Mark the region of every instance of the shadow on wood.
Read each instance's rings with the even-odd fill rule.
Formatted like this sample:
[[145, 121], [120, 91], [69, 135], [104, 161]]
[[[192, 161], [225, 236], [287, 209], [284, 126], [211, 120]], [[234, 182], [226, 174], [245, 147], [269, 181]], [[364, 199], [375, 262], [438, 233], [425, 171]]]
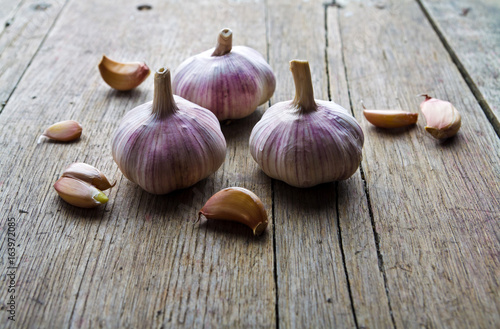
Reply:
[[285, 204], [289, 205], [286, 211], [292, 212], [299, 211], [309, 211], [314, 212], [319, 210], [323, 210], [336, 207], [336, 200], [337, 192], [336, 183], [327, 183], [308, 188], [297, 188], [280, 181], [275, 181], [275, 200], [280, 200], [279, 203]]

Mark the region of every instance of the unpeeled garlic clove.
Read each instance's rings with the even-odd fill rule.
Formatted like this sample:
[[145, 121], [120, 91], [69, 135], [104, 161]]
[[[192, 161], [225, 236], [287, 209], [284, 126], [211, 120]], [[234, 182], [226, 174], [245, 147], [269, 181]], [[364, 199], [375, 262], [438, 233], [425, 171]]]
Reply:
[[83, 208], [93, 208], [105, 203], [110, 199], [101, 191], [88, 183], [78, 179], [67, 177], [61, 177], [54, 185], [54, 187], [61, 198], [71, 205]]
[[384, 128], [396, 128], [408, 126], [416, 123], [418, 119], [418, 113], [415, 113], [397, 110], [380, 110], [364, 109], [363, 113], [365, 117], [369, 122], [377, 127]]
[[65, 169], [61, 177], [67, 177], [81, 180], [90, 184], [94, 186], [100, 190], [106, 190], [116, 185], [116, 181], [111, 185], [108, 180], [103, 173], [96, 168], [92, 166], [85, 163], [73, 163]]
[[254, 235], [259, 235], [263, 233], [268, 224], [267, 213], [262, 202], [257, 195], [247, 189], [239, 187], [229, 187], [218, 192], [210, 198], [199, 212], [199, 217], [202, 215], [209, 219], [234, 221], [239, 222], [248, 226], [253, 230]]
[[104, 55], [98, 67], [104, 81], [112, 88], [123, 91], [127, 91], [135, 88], [141, 84], [150, 74], [150, 70], [146, 64], [142, 62], [130, 62], [122, 63], [114, 61]]
[[41, 143], [43, 140], [48, 139], [65, 142], [72, 141], [77, 139], [81, 136], [82, 130], [82, 126], [77, 122], [73, 120], [67, 120], [65, 121], [57, 122], [46, 129], [43, 133], [38, 139], [37, 143]]
[[426, 120], [427, 124], [425, 130], [437, 139], [443, 139], [451, 137], [457, 133], [461, 126], [461, 116], [455, 107], [449, 102], [433, 98], [426, 94], [422, 94], [418, 96], [424, 96], [427, 98], [420, 104], [420, 108]]

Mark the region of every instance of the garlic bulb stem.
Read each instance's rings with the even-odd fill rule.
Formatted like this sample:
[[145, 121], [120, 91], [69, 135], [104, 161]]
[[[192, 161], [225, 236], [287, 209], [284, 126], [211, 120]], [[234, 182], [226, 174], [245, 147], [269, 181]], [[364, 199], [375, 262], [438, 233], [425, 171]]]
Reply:
[[228, 28], [223, 28], [218, 35], [217, 44], [214, 51], [211, 56], [222, 56], [228, 53], [232, 50], [232, 30]]
[[171, 84], [171, 78], [170, 69], [161, 68], [155, 73], [154, 86], [154, 95], [152, 107], [152, 113], [159, 119], [163, 119], [176, 112], [178, 108], [174, 99]]
[[312, 82], [310, 69], [308, 61], [300, 60], [291, 60], [290, 63], [290, 70], [292, 73], [295, 85], [296, 92], [295, 97], [293, 101], [293, 105], [299, 109], [300, 113], [308, 113], [317, 110], [317, 105], [314, 99], [314, 95]]

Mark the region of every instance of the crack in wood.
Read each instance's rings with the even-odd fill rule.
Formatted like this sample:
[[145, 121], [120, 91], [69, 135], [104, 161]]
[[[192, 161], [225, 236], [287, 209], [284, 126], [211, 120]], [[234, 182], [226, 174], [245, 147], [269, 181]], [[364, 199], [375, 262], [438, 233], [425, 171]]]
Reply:
[[[380, 237], [376, 229], [375, 221], [373, 213], [373, 210], [370, 198], [370, 195], [362, 164], [361, 163], [359, 168], [366, 198], [368, 207], [369, 216], [371, 223], [376, 249], [379, 270], [382, 275], [384, 283], [384, 287], [387, 298], [389, 311], [391, 319], [393, 326], [393, 328], [397, 328], [396, 323], [393, 312], [388, 286], [388, 281], [387, 276], [385, 272], [383, 258], [380, 247]], [[353, 107], [353, 103], [350, 91], [349, 84], [349, 78], [346, 64], [344, 50], [341, 55], [347, 87], [348, 92], [349, 104], [351, 109], [351, 113], [354, 117]], [[338, 20], [339, 24], [340, 36], [341, 50], [343, 47], [342, 30], [340, 24], [340, 19]], [[338, 10], [337, 14], [340, 18], [340, 13]], [[345, 258], [344, 263], [345, 265]], [[340, 224], [339, 227], [340, 230]]]
[[449, 55], [452, 61], [456, 66], [463, 78], [469, 88], [479, 104], [485, 115], [491, 124], [498, 137], [500, 137], [500, 122], [493, 112], [493, 111], [469, 73], [458, 57], [456, 53], [448, 42], [442, 31], [441, 31], [436, 22], [431, 16], [429, 12], [425, 7], [421, 0], [416, 0], [424, 15], [429, 22], [432, 28], [442, 43], [445, 49]]

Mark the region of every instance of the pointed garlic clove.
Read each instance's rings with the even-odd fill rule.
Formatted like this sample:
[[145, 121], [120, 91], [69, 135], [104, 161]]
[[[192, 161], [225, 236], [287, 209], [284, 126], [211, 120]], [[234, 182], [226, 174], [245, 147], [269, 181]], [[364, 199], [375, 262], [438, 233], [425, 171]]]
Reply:
[[451, 137], [457, 133], [461, 126], [461, 116], [455, 107], [449, 102], [433, 98], [425, 94], [420, 95], [427, 97], [420, 105], [421, 110], [426, 120], [427, 124], [425, 130], [437, 139], [443, 139]]
[[415, 113], [397, 110], [380, 110], [364, 109], [363, 113], [365, 117], [369, 122], [377, 127], [384, 128], [396, 128], [403, 127], [415, 124], [418, 119], [418, 113]]
[[65, 120], [67, 121], [62, 121], [54, 124], [47, 128], [43, 133], [38, 139], [38, 143], [41, 143], [43, 140], [48, 139], [65, 142], [72, 141], [77, 139], [81, 136], [82, 130], [82, 126], [77, 122], [73, 120]]
[[90, 165], [83, 163], [73, 163], [65, 169], [61, 177], [66, 177], [78, 179], [88, 183], [94, 186], [100, 190], [106, 190], [116, 185], [116, 181], [111, 185], [108, 180], [103, 173], [96, 168]]
[[250, 227], [253, 231], [254, 235], [258, 235], [262, 234], [268, 225], [267, 214], [262, 201], [252, 192], [247, 189], [239, 187], [229, 187], [218, 192], [210, 198], [199, 212], [199, 217], [202, 215], [209, 219], [234, 221], [242, 223]]
[[110, 199], [101, 191], [95, 187], [81, 180], [67, 177], [61, 177], [54, 185], [54, 187], [61, 198], [71, 205], [83, 208], [93, 208], [105, 203]]
[[140, 85], [150, 74], [150, 70], [146, 64], [142, 62], [132, 62], [122, 63], [114, 61], [104, 55], [98, 66], [103, 79], [108, 85], [117, 90], [126, 91], [133, 89]]

